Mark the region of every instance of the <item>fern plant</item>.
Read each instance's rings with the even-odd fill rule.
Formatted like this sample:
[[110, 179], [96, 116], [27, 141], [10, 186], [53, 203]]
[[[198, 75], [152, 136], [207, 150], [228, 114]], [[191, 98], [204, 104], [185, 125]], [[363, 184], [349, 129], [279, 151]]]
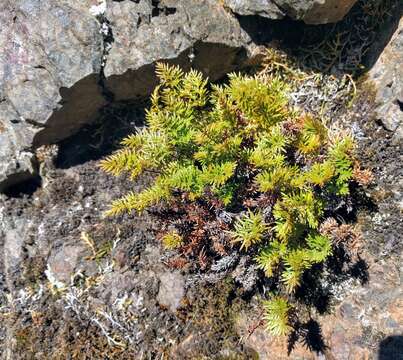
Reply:
[[[151, 98], [151, 105], [146, 114], [146, 126], [121, 141], [122, 148], [100, 162], [100, 168], [113, 175], [128, 173], [133, 180], [150, 169], [155, 176], [152, 185], [139, 192], [131, 192], [112, 202], [107, 214], [114, 215], [127, 211], [142, 212], [155, 205], [182, 207], [181, 217], [186, 216], [187, 231], [174, 231], [162, 236], [163, 245], [169, 249], [175, 249], [185, 257], [192, 257], [206, 268], [208, 261], [207, 255], [222, 256], [231, 245], [253, 254], [259, 267], [269, 277], [277, 277], [284, 296], [274, 298], [265, 302], [267, 329], [276, 334], [285, 334], [289, 329], [287, 318], [290, 307], [286, 299], [300, 286], [303, 273], [315, 264], [324, 261], [332, 252], [331, 240], [317, 231], [323, 219], [325, 195], [346, 196], [353, 176], [354, 158], [354, 141], [350, 136], [331, 133], [322, 121], [308, 114], [300, 114], [288, 107], [286, 86], [279, 78], [230, 74], [226, 85], [209, 85], [200, 73], [193, 70], [185, 74], [179, 67], [157, 64], [156, 73], [160, 81]], [[240, 215], [230, 226], [216, 215], [228, 209]], [[222, 230], [228, 240], [219, 240], [214, 229]], [[178, 223], [171, 222], [170, 226], [176, 227]]]

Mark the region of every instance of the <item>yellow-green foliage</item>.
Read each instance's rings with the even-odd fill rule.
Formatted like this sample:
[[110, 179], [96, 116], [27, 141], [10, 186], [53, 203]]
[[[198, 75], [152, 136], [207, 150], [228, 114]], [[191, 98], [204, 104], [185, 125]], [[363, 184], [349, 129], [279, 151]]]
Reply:
[[[307, 114], [300, 115], [288, 108], [285, 84], [278, 79], [230, 74], [227, 85], [209, 85], [200, 73], [193, 70], [186, 74], [179, 68], [158, 63], [157, 72], [160, 82], [153, 93], [150, 107], [146, 114], [147, 126], [122, 141], [122, 148], [101, 162], [101, 168], [114, 175], [129, 173], [133, 179], [150, 169], [157, 174], [153, 184], [141, 192], [132, 192], [113, 202], [107, 214], [118, 214], [125, 211], [142, 211], [161, 202], [169, 202], [185, 194], [187, 199], [196, 203], [206, 196], [216, 198], [221, 207], [237, 206], [240, 214], [229, 233], [232, 241], [246, 251], [255, 251], [258, 246], [262, 247], [256, 256], [257, 265], [269, 276], [278, 275], [285, 293], [292, 293], [300, 285], [302, 274], [314, 264], [325, 260], [333, 252], [329, 239], [317, 233], [324, 211], [324, 196], [342, 196], [348, 194], [353, 171], [353, 141], [350, 137], [330, 133], [322, 121]], [[288, 330], [287, 316], [289, 308], [284, 299], [277, 298], [266, 303], [268, 329], [277, 334], [282, 334]], [[171, 249], [181, 247], [187, 240], [176, 233], [169, 233], [162, 239], [165, 247]], [[260, 196], [272, 202], [260, 208], [255, 200]]]
[[265, 224], [263, 216], [260, 212], [254, 213], [249, 210], [248, 213], [239, 218], [234, 225], [234, 229], [231, 233], [234, 243], [241, 243], [240, 249], [248, 250], [250, 246], [260, 243], [263, 239], [264, 234], [267, 229], [267, 225]]
[[266, 330], [273, 334], [278, 336], [285, 335], [289, 332], [291, 328], [289, 324], [289, 313], [291, 308], [286, 299], [278, 296], [276, 296], [271, 299], [267, 301], [264, 301], [263, 305], [265, 310], [264, 319], [266, 323]]
[[167, 233], [162, 237], [162, 242], [165, 248], [169, 250], [172, 250], [180, 247], [183, 243], [183, 239], [176, 231], [172, 231]]

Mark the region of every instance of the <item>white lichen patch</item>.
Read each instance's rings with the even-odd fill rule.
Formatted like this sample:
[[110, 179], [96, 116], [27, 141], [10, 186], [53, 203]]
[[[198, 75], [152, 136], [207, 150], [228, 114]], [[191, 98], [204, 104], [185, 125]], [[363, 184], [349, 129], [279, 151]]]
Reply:
[[53, 288], [58, 290], [62, 290], [66, 289], [67, 286], [61, 281], [57, 279], [51, 268], [49, 264], [48, 263], [47, 270], [45, 270], [45, 274], [50, 284]]
[[106, 8], [107, 4], [106, 5], [106, 0], [98, 0], [98, 4], [96, 5], [91, 6], [89, 10], [90, 14], [94, 16], [100, 16], [104, 14], [106, 12]]

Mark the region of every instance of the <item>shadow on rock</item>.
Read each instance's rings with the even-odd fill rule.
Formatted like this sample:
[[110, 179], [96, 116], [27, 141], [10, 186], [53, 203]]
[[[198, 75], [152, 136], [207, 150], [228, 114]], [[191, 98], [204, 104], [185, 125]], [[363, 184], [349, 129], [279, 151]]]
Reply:
[[313, 25], [307, 25], [300, 21], [295, 21], [286, 18], [282, 20], [272, 20], [257, 16], [239, 16], [238, 19], [242, 27], [257, 44], [264, 45], [272, 41], [281, 41], [281, 48], [287, 49], [290, 54], [297, 58], [301, 68], [338, 75], [346, 74], [359, 75], [371, 68], [378, 58], [396, 30], [402, 13], [402, 6], [398, 0], [362, 0], [357, 3], [343, 20], [335, 24]]
[[403, 360], [403, 336], [399, 335], [400, 336], [390, 336], [381, 341], [379, 345], [377, 360]]
[[311, 319], [304, 323], [297, 322], [294, 326], [294, 331], [289, 335], [288, 342], [288, 355], [290, 355], [295, 346], [297, 342], [301, 342], [304, 346], [312, 352], [316, 352], [318, 354], [322, 354], [326, 351], [327, 347], [325, 344], [322, 332], [320, 326], [318, 322], [312, 319]]
[[135, 132], [136, 127], [144, 125], [144, 108], [138, 104], [115, 103], [117, 104], [107, 106], [103, 108], [97, 120], [92, 124], [83, 128], [79, 132], [67, 139], [59, 143], [59, 149], [58, 156], [56, 160], [56, 167], [64, 169], [84, 163], [91, 160], [98, 160], [109, 154], [118, 147], [121, 140], [126, 136]]

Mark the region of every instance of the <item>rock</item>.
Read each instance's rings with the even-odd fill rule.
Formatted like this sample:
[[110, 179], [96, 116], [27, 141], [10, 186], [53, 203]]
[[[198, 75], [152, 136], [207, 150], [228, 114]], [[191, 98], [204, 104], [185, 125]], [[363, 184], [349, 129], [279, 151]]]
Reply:
[[59, 3], [37, 0], [6, 0], [0, 6], [0, 45], [3, 50], [0, 67], [0, 191], [4, 191], [7, 187], [36, 175], [38, 171], [33, 153], [38, 146], [56, 142], [71, 135], [84, 125], [92, 121], [99, 110], [111, 100], [135, 100], [149, 95], [156, 83], [154, 65], [156, 61], [167, 60], [179, 64], [186, 69], [193, 67], [203, 71], [210, 79], [215, 80], [244, 65], [255, 56], [257, 48], [235, 18], [214, 0], [155, 1], [67, 0]]
[[269, 0], [254, 0], [250, 1], [240, 0], [224, 0], [224, 5], [236, 14], [244, 16], [251, 15], [256, 15], [273, 19], [282, 19], [284, 16], [284, 14], [275, 3]]
[[105, 102], [98, 84], [103, 48], [103, 41], [96, 18], [91, 16], [86, 8], [90, 6], [91, 0], [80, 2], [76, 0], [59, 3], [36, 0], [26, 0], [10, 1], [6, 0], [0, 3], [0, 44], [2, 51], [0, 64], [0, 191], [16, 182], [24, 180], [36, 173], [37, 169], [33, 164], [32, 148], [42, 144], [54, 142], [70, 135], [93, 117], [95, 113]]
[[[305, 359], [309, 360], [318, 359], [309, 350], [300, 344], [296, 344], [291, 355], [287, 354], [288, 339], [287, 336], [280, 337], [272, 336], [265, 330], [263, 326], [259, 326], [260, 318], [252, 313], [241, 312], [236, 320], [236, 326], [241, 337], [242, 337], [244, 346], [255, 350], [258, 355], [256, 358], [263, 360], [269, 360], [275, 358], [279, 360], [294, 359]], [[250, 329], [255, 329], [254, 331], [250, 332]]]
[[312, 0], [308, 1], [294, 0], [275, 0], [276, 5], [287, 14], [287, 15], [296, 20], [301, 20], [308, 24], [319, 24], [334, 23], [340, 21], [348, 12], [357, 1], [358, 0]]
[[401, 19], [396, 30], [385, 48], [377, 60], [375, 64], [369, 72], [369, 78], [375, 86], [376, 96], [375, 100], [377, 104], [376, 113], [377, 117], [386, 129], [394, 133], [394, 137], [396, 141], [400, 141], [403, 137], [403, 70], [402, 66], [403, 60], [403, 19]]
[[308, 24], [319, 24], [334, 23], [340, 21], [348, 12], [357, 0], [312, 0], [308, 1], [300, 0], [255, 0], [251, 1], [243, 0], [225, 0], [224, 5], [238, 15], [253, 15], [265, 17], [272, 19], [281, 19], [286, 15], [296, 20], [301, 20]]
[[159, 291], [157, 297], [158, 302], [162, 305], [168, 307], [173, 313], [179, 308], [182, 299], [185, 294], [184, 286], [185, 284], [183, 276], [178, 272], [166, 272], [160, 276], [160, 284]]
[[85, 251], [86, 249], [80, 245], [76, 245], [72, 246], [65, 246], [62, 248], [49, 259], [47, 272], [48, 278], [53, 276], [56, 282], [64, 283], [65, 284], [69, 284], [73, 275], [77, 272], [81, 261], [82, 261], [85, 256], [86, 252]]
[[114, 95], [116, 100], [131, 100], [148, 95], [156, 85], [156, 78], [154, 72], [155, 61], [166, 60], [179, 65], [186, 70], [192, 67], [200, 70], [212, 80], [216, 80], [225, 74], [243, 65], [251, 55], [249, 46], [250, 38], [241, 28], [237, 20], [212, 0], [202, 1], [196, 0], [164, 1], [163, 5], [153, 5], [148, 1], [141, 0], [137, 2], [127, 1], [117, 2], [109, 1], [105, 15], [109, 22], [113, 33], [114, 40], [105, 65], [106, 86]]

